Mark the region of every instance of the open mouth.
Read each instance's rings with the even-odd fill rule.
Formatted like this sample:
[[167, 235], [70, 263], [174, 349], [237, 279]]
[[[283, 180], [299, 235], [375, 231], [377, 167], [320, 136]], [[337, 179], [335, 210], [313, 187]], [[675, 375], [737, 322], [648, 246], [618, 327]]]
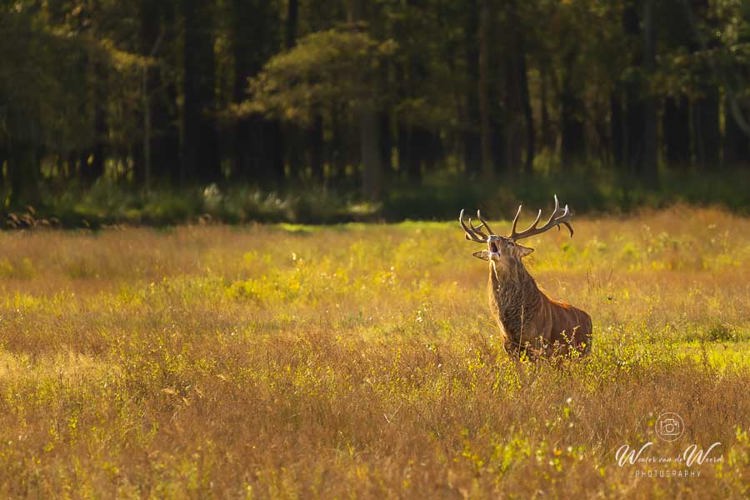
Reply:
[[495, 242], [491, 242], [489, 245], [490, 252], [494, 253], [498, 253], [499, 250]]

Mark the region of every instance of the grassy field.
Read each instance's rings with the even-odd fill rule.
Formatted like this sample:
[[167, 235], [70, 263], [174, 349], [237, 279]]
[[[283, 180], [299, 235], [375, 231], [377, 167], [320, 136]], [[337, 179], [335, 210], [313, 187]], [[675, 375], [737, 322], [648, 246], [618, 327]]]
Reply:
[[[575, 238], [557, 230], [528, 240], [537, 251], [527, 259], [527, 266], [548, 293], [586, 309], [595, 321], [593, 356], [583, 361], [536, 365], [508, 360], [486, 305], [487, 264], [470, 256], [480, 245], [465, 241], [457, 222], [330, 226], [183, 226], [172, 229], [113, 228], [98, 232], [39, 231], [0, 233], [0, 496], [27, 497], [291, 498], [300, 497], [556, 497], [560, 496], [744, 498], [750, 488], [750, 221], [719, 210], [680, 208], [621, 217], [575, 219]], [[685, 435], [671, 443], [656, 436], [656, 420], [662, 412], [676, 412], [683, 420]], [[663, 462], [694, 444], [704, 450], [719, 442], [703, 463]], [[616, 462], [622, 445], [637, 449], [652, 442], [636, 464]]]

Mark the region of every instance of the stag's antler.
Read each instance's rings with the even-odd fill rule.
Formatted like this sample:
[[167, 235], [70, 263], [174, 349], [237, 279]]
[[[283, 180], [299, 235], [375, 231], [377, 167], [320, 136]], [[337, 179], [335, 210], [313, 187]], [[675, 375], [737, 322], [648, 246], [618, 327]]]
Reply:
[[[464, 220], [464, 210], [462, 209], [459, 217], [459, 221], [466, 234], [465, 236], [467, 240], [483, 243], [487, 242], [490, 235], [494, 234], [490, 227], [488, 226], [487, 222], [481, 215], [480, 211], [477, 209], [477, 217], [480, 221], [479, 225], [475, 227], [472, 223], [472, 219], [468, 217], [468, 227]], [[490, 234], [485, 234], [482, 229], [483, 228]]]
[[560, 211], [559, 203], [556, 195], [554, 195], [555, 207], [553, 212], [543, 227], [537, 227], [543, 211], [540, 209], [534, 222], [525, 231], [517, 232], [516, 230], [518, 219], [522, 209], [522, 205], [519, 205], [516, 215], [512, 223], [512, 229], [509, 238], [515, 241], [545, 232], [555, 226], [559, 229], [561, 224], [566, 226], [570, 232], [570, 236], [573, 237], [573, 230], [569, 223], [572, 216], [567, 203], [562, 211]]

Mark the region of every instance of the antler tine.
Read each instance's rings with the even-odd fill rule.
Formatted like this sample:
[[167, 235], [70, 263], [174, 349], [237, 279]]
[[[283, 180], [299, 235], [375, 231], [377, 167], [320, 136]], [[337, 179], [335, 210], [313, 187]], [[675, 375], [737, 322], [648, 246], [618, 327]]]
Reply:
[[516, 240], [532, 236], [546, 231], [556, 226], [559, 230], [561, 225], [565, 225], [569, 231], [572, 238], [573, 230], [569, 222], [572, 214], [567, 203], [561, 213], [560, 209], [559, 200], [555, 194], [554, 197], [555, 207], [547, 222], [541, 227], [537, 227], [541, 217], [542, 212], [540, 209], [535, 220], [526, 230], [519, 232], [516, 231], [517, 220], [520, 213], [520, 206], [513, 223], [510, 238]]
[[518, 219], [522, 210], [522, 204], [519, 204], [517, 211], [512, 223], [511, 236], [511, 238], [516, 234], [516, 230]]
[[[559, 224], [562, 224], [566, 226], [570, 233], [570, 237], [572, 237], [574, 233], [574, 231], [571, 225], [566, 221], [562, 221], [558, 223], [558, 231], [560, 229], [560, 225]], [[572, 213], [570, 213], [568, 205], [566, 203], [563, 214], [561, 217], [566, 216], [568, 216], [568, 218], [572, 217]]]
[[531, 225], [530, 228], [536, 228], [538, 223], [539, 223], [542, 213], [542, 210], [540, 209], [539, 208], [538, 213], [534, 221]]
[[482, 229], [483, 225], [481, 222], [478, 226], [474, 226], [474, 224], [471, 217], [469, 217], [468, 220], [469, 225], [472, 231], [474, 232], [486, 240], [488, 237], [488, 235], [484, 233]]
[[477, 211], [477, 217], [480, 221], [482, 226], [486, 229], [489, 234], [495, 234], [489, 226], [487, 222], [481, 215], [481, 213], [479, 209]]
[[[553, 211], [551, 215], [546, 224], [547, 225], [549, 225], [552, 221], [559, 210], [559, 202], [557, 197], [555, 193], [554, 196], [554, 200], [555, 206]], [[567, 211], [567, 206], [566, 204], [565, 210]]]
[[[556, 219], [560, 219], [569, 218], [573, 216], [570, 212], [568, 204], [566, 204], [561, 215]], [[559, 209], [559, 203], [556, 194], [554, 195], [555, 205], [555, 209], [553, 213], [547, 223], [547, 225], [551, 223], [555, 215]], [[566, 226], [570, 233], [571, 238], [574, 232], [572, 228], [568, 222], [561, 219], [557, 224], [558, 231], [560, 228], [560, 223]]]
[[481, 232], [481, 225], [479, 228], [475, 228], [471, 222], [471, 218], [468, 219], [469, 225], [468, 227], [464, 221], [464, 210], [462, 209], [459, 216], [459, 221], [461, 226], [465, 232], [465, 236], [467, 240], [473, 241], [481, 243], [485, 243], [487, 239], [487, 235]]
[[513, 220], [510, 238], [514, 240], [517, 236], [527, 232], [533, 229], [535, 229], [541, 218], [542, 210], [540, 209], [533, 223], [525, 230], [518, 233], [517, 230], [517, 226], [518, 218], [522, 210], [522, 205], [519, 205], [516, 215]]

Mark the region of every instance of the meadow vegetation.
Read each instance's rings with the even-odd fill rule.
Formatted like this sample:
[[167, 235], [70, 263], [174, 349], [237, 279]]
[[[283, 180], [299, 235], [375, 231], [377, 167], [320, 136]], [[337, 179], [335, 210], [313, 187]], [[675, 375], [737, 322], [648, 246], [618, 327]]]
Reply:
[[513, 214], [520, 198], [529, 206], [546, 206], [555, 193], [565, 193], [565, 200], [580, 214], [614, 213], [629, 214], [645, 208], [660, 209], [679, 204], [699, 206], [721, 206], [737, 214], [746, 215], [750, 212], [750, 168], [726, 168], [708, 172], [696, 170], [663, 170], [660, 184], [644, 183], [622, 172], [613, 172], [596, 163], [583, 164], [562, 172], [554, 163], [539, 161], [539, 174], [532, 177], [511, 175], [501, 176], [491, 183], [478, 182], [476, 178], [451, 169], [430, 173], [418, 184], [392, 175], [380, 201], [373, 201], [356, 194], [356, 187], [340, 178], [319, 183], [311, 179], [301, 179], [273, 190], [242, 183], [223, 182], [180, 186], [156, 185], [148, 189], [133, 187], [109, 177], [99, 179], [92, 185], [70, 182], [46, 185], [41, 188], [41, 201], [30, 206], [26, 204], [13, 204], [6, 208], [12, 213], [0, 225], [15, 228], [44, 223], [55, 227], [96, 229], [113, 224], [144, 225], [159, 227], [210, 220], [232, 224], [258, 222], [272, 223], [287, 222], [307, 224], [325, 224], [351, 222], [400, 222], [408, 218], [423, 220], [452, 220], [460, 207], [481, 207], [486, 213]]
[[[594, 319], [593, 353], [585, 360], [536, 365], [508, 360], [486, 304], [486, 264], [470, 256], [479, 246], [465, 241], [457, 222], [337, 225], [185, 225], [167, 229], [111, 228], [98, 232], [41, 230], [0, 233], [0, 495], [4, 497], [80, 497], [239, 498], [359, 497], [659, 497], [746, 498], [750, 491], [750, 220], [719, 209], [680, 207], [619, 217], [576, 218], [574, 239], [557, 230], [528, 240], [536, 250], [526, 264], [546, 292], [586, 309]], [[692, 465], [699, 478], [642, 478], [635, 472], [665, 468], [657, 464], [617, 465], [614, 453], [623, 445], [638, 446], [653, 440], [654, 455], [675, 456], [693, 442], [705, 448], [718, 440], [721, 461]], [[656, 418], [666, 410], [682, 416], [686, 434], [674, 443], [661, 442], [654, 433]]]

